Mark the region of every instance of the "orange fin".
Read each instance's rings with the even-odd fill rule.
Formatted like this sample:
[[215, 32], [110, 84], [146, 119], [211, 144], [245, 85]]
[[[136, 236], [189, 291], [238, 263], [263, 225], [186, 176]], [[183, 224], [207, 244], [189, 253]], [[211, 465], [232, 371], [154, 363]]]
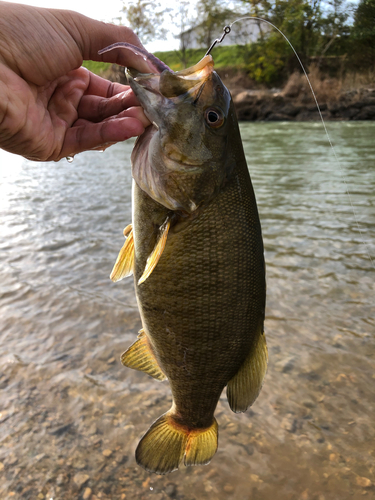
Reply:
[[132, 275], [134, 266], [134, 239], [133, 235], [132, 224], [129, 224], [124, 230], [124, 235], [126, 239], [124, 244], [120, 251], [110, 276], [110, 279], [114, 282], [120, 281], [124, 278]]
[[150, 347], [144, 330], [142, 329], [139, 333], [138, 338], [121, 356], [121, 361], [123, 365], [146, 373], [156, 379], [161, 381], [167, 378], [161, 369]]
[[169, 216], [161, 226], [159, 230], [159, 235], [158, 240], [152, 252], [148, 258], [146, 264], [146, 266], [142, 275], [138, 282], [138, 286], [145, 281], [150, 276], [157, 264], [164, 250], [167, 239], [171, 219]]
[[262, 327], [258, 334], [258, 338], [256, 344], [247, 357], [234, 377], [229, 382], [227, 386], [227, 396], [230, 407], [235, 413], [245, 412], [255, 401], [261, 389], [267, 368], [268, 354], [265, 336]]
[[137, 463], [150, 472], [154, 472], [158, 474], [165, 474], [177, 470], [183, 459], [186, 466], [208, 464], [215, 453], [217, 449], [218, 435], [218, 426], [215, 418], [210, 428], [200, 429], [190, 429], [175, 422], [171, 410], [154, 422], [150, 428], [142, 438], [136, 450], [136, 459]]

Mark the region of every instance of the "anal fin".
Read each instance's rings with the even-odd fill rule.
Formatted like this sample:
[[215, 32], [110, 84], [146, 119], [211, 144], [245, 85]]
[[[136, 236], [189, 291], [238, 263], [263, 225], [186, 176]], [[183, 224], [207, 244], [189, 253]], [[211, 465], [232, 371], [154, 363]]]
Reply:
[[255, 401], [261, 389], [267, 368], [268, 354], [265, 336], [262, 327], [259, 331], [255, 345], [252, 349], [236, 374], [228, 383], [227, 388], [227, 396], [230, 407], [235, 413], [245, 412]]
[[171, 217], [167, 217], [164, 223], [160, 226], [158, 239], [156, 244], [152, 252], [148, 258], [146, 264], [144, 271], [141, 277], [138, 282], [138, 286], [145, 281], [149, 277], [156, 266], [164, 250], [170, 226], [171, 221]]
[[161, 381], [167, 378], [161, 369], [155, 357], [148, 342], [147, 337], [143, 329], [139, 333], [138, 338], [121, 356], [121, 361], [123, 365], [146, 373], [156, 379]]
[[124, 278], [129, 276], [133, 273], [134, 263], [134, 240], [133, 233], [132, 224], [130, 224], [124, 229], [123, 233], [126, 238], [125, 242], [119, 253], [112, 271], [110, 275], [110, 279], [114, 282], [120, 281]]
[[210, 462], [217, 449], [218, 435], [218, 426], [215, 419], [210, 427], [203, 429], [192, 429], [186, 426], [176, 423], [173, 417], [173, 410], [171, 410], [155, 421], [143, 437], [138, 445], [136, 452], [136, 457], [137, 463], [150, 472], [161, 474], [165, 474], [177, 469], [182, 461], [188, 466], [197, 465], [204, 465]]

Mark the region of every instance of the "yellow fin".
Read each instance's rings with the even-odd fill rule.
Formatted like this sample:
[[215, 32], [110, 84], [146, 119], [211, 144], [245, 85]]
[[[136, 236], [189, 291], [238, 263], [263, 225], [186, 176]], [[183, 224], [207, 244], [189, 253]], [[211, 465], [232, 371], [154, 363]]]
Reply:
[[141, 277], [138, 282], [138, 286], [145, 281], [149, 277], [156, 266], [164, 250], [167, 239], [168, 233], [170, 226], [170, 218], [169, 216], [161, 226], [159, 230], [159, 235], [158, 240], [152, 252], [147, 260], [145, 269]]
[[218, 442], [218, 425], [215, 418], [213, 424], [209, 428], [202, 430], [203, 429], [192, 430], [189, 434], [185, 455], [184, 462], [186, 466], [200, 465], [204, 465], [208, 464], [217, 450]]
[[261, 389], [267, 368], [268, 354], [265, 336], [262, 329], [258, 335], [257, 343], [244, 361], [236, 375], [230, 380], [227, 386], [227, 396], [230, 407], [235, 413], [245, 412], [255, 401]]
[[151, 349], [147, 340], [147, 337], [143, 329], [139, 333], [138, 338], [121, 356], [121, 361], [123, 365], [146, 373], [156, 379], [161, 381], [167, 378], [161, 369]]
[[136, 450], [136, 459], [137, 463], [150, 472], [154, 472], [158, 474], [164, 474], [177, 470], [185, 455], [185, 465], [199, 465], [208, 464], [217, 449], [217, 423], [215, 419], [211, 427], [207, 429], [190, 429], [175, 422], [171, 410], [154, 422], [150, 428], [140, 441]]
[[124, 236], [126, 237], [126, 241], [120, 251], [110, 276], [110, 279], [114, 282], [120, 281], [124, 278], [129, 276], [133, 273], [134, 261], [134, 239], [133, 235], [132, 224], [129, 224], [124, 230]]

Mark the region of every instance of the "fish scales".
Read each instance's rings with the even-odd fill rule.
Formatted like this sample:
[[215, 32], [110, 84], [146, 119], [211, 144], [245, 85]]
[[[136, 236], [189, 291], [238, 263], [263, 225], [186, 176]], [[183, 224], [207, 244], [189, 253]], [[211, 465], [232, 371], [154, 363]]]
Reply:
[[256, 202], [244, 154], [233, 103], [228, 91], [214, 71], [211, 56], [207, 56], [195, 66], [177, 73], [171, 72], [160, 63], [160, 72], [147, 75], [128, 73], [130, 83], [152, 124], [138, 140], [132, 153], [133, 193], [133, 222], [123, 233], [128, 237], [120, 253], [111, 276], [115, 281], [134, 272], [136, 293], [143, 327], [137, 340], [122, 356], [122, 364], [145, 372], [159, 380], [168, 378], [173, 396], [172, 408], [153, 423], [141, 440], [136, 451], [136, 461], [147, 470], [161, 474], [176, 470], [182, 461], [187, 465], [208, 464], [217, 449], [218, 426], [213, 414], [225, 385], [229, 404], [234, 412], [243, 412], [254, 402], [261, 388], [267, 365], [267, 349], [263, 329], [265, 309], [265, 271], [261, 230]]
[[[263, 252], [251, 188], [245, 189], [240, 193], [235, 172], [231, 183], [202, 212], [191, 224], [175, 234], [169, 233], [166, 246], [156, 268], [146, 282], [136, 287], [143, 326], [152, 340], [159, 363], [170, 382], [176, 407], [183, 421], [194, 427], [206, 427], [211, 423], [214, 410], [223, 388], [234, 375], [245, 358], [264, 312], [263, 261]], [[143, 272], [147, 258], [152, 248], [136, 244], [140, 228], [145, 231], [143, 206], [148, 204], [150, 231], [155, 227], [152, 217], [154, 201], [136, 186], [134, 202], [138, 209], [134, 215], [135, 252], [136, 266], [135, 278], [137, 282]]]

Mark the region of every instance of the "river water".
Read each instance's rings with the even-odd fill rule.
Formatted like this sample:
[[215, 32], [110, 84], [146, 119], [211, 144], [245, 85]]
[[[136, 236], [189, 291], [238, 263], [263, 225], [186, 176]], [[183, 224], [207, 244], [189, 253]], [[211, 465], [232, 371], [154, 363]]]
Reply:
[[93, 152], [78, 155], [72, 163], [33, 163], [0, 151], [0, 499], [141, 499], [315, 500], [375, 498], [375, 214], [375, 123], [329, 123], [329, 128], [339, 161], [335, 161], [320, 123], [247, 123], [240, 126], [262, 221], [267, 267], [268, 300], [265, 329], [269, 348], [269, 367], [263, 390], [251, 410], [243, 414], [232, 414], [223, 393], [216, 414], [219, 425], [219, 450], [209, 466], [182, 469], [167, 476], [149, 474], [135, 464], [134, 453], [138, 440], [154, 419], [171, 407], [169, 386], [120, 365], [120, 355], [132, 342], [141, 326], [131, 278], [114, 285], [108, 277], [123, 241], [122, 230], [131, 220], [131, 177], [129, 160], [133, 141], [115, 145], [102, 154]]

